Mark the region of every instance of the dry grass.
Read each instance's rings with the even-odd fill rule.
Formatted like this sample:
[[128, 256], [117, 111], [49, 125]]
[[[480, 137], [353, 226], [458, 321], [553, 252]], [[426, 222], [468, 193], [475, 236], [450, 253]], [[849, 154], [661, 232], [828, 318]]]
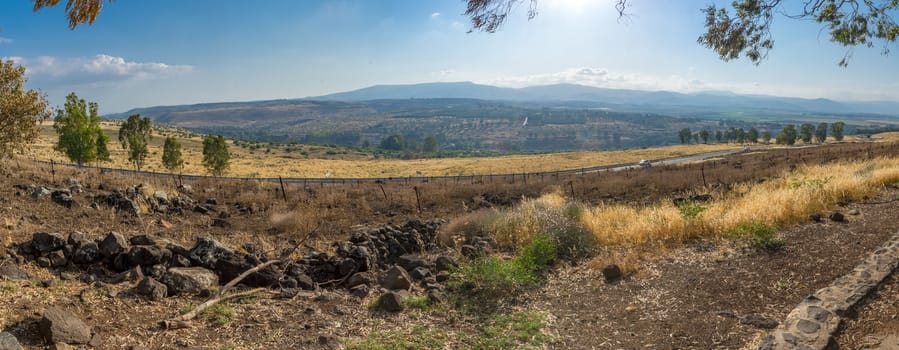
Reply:
[[[235, 146], [232, 141], [228, 141], [232, 157], [227, 176], [251, 178], [258, 177], [305, 177], [320, 178], [329, 172], [336, 178], [360, 178], [383, 177], [475, 175], [506, 173], [528, 173], [580, 168], [640, 161], [642, 159], [657, 159], [738, 148], [738, 145], [717, 144], [682, 145], [642, 149], [607, 151], [586, 151], [533, 155], [516, 155], [486, 158], [458, 158], [403, 160], [385, 160], [359, 154], [350, 154], [327, 157], [345, 159], [324, 159], [327, 147], [317, 146], [293, 146], [299, 149], [288, 153], [284, 147], [272, 146], [267, 154], [264, 149], [252, 150]], [[207, 175], [206, 170], [202, 166], [202, 138], [198, 136], [191, 137], [183, 132], [172, 132], [182, 144], [184, 161], [184, 174]], [[52, 149], [57, 137], [50, 125], [44, 124], [38, 140], [25, 155], [26, 158], [50, 161], [67, 162], [65, 158]], [[104, 163], [104, 167], [132, 169], [124, 150], [117, 142], [118, 125], [106, 122], [101, 125], [111, 140], [110, 149], [112, 162]], [[167, 172], [161, 164], [162, 148], [164, 137], [157, 131], [151, 141], [145, 167], [146, 171]], [[303, 156], [301, 152], [309, 153], [309, 158]]]
[[596, 206], [585, 211], [581, 221], [603, 245], [643, 245], [655, 243], [681, 242], [698, 237], [721, 237], [733, 233], [738, 226], [753, 223], [782, 227], [805, 221], [811, 214], [829, 210], [839, 203], [856, 201], [871, 195], [887, 184], [899, 181], [899, 158], [881, 158], [867, 161], [856, 161], [801, 167], [779, 179], [753, 185], [744, 184], [736, 186], [733, 192], [705, 206], [704, 210], [693, 217], [684, 216], [680, 209], [669, 203], [665, 203], [642, 207], [636, 207], [618, 204]]

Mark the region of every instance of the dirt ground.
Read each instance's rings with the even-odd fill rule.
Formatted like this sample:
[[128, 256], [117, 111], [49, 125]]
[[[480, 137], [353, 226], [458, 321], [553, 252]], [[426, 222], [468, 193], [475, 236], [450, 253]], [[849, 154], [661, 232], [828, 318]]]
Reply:
[[[781, 320], [804, 297], [846, 273], [899, 229], [899, 188], [891, 187], [876, 197], [838, 209], [847, 216], [847, 222], [811, 222], [779, 232], [787, 244], [782, 252], [760, 254], [731, 241], [703, 241], [660, 250], [658, 257], [635, 274], [615, 284], [606, 284], [597, 268], [588, 264], [555, 268], [545, 286], [525, 294], [507, 309], [535, 312], [546, 316], [551, 349], [739, 349], [762, 337], [767, 327]], [[27, 349], [45, 349], [36, 329], [43, 310], [50, 306], [64, 306], [82, 316], [101, 340], [97, 349], [121, 349], [140, 344], [153, 349], [260, 349], [329, 348], [342, 341], [363, 339], [372, 332], [414, 328], [439, 329], [451, 334], [470, 331], [483, 321], [446, 307], [428, 311], [410, 310], [393, 315], [370, 310], [374, 295], [359, 300], [343, 290], [309, 293], [286, 298], [275, 292], [228, 304], [228, 309], [195, 323], [191, 329], [161, 330], [159, 322], [183, 313], [205, 300], [204, 296], [174, 297], [155, 303], [129, 294], [130, 283], [111, 284], [85, 279], [85, 271], [41, 268], [32, 263], [18, 265], [33, 277], [23, 281], [0, 281], [0, 331], [12, 332]], [[129, 235], [154, 234], [188, 246], [194, 237], [211, 235], [233, 247], [249, 241], [271, 246], [290, 239], [292, 234], [272, 231], [271, 213], [289, 209], [273, 206], [245, 216], [229, 208], [231, 228], [211, 226], [212, 218], [194, 213], [177, 216], [131, 218], [117, 214], [109, 208], [90, 209], [86, 204], [68, 211], [48, 200], [33, 200], [27, 193], [17, 196], [13, 184], [49, 184], [48, 175], [38, 172], [13, 174], [0, 182], [0, 247], [29, 239], [32, 233], [42, 231], [68, 233], [78, 229], [92, 239], [112, 230]], [[863, 348], [865, 342], [896, 330], [896, 286], [895, 277], [859, 311], [858, 321], [849, 321], [840, 339], [841, 349]], [[411, 203], [400, 209], [371, 208], [373, 215], [359, 219], [349, 214], [356, 208], [345, 203], [352, 196], [348, 194], [333, 202], [345, 209], [326, 219], [341, 223], [358, 220], [359, 227], [334, 224], [334, 234], [310, 244], [326, 249], [335, 238], [354, 230], [418, 215]], [[220, 201], [253, 201], [252, 192], [230, 193], [227, 187], [205, 191], [198, 186], [196, 198], [218, 197]], [[90, 192], [104, 182], [127, 185], [136, 179], [82, 179]], [[640, 187], [629, 187], [634, 197], [658, 192], [654, 183]], [[279, 192], [263, 187], [256, 196], [277, 196]], [[160, 227], [159, 218], [167, 219], [174, 228]], [[774, 163], [772, 155], [760, 155], [758, 160]], [[717, 161], [722, 170], [732, 168], [724, 161]], [[331, 203], [321, 200], [320, 208], [331, 208]], [[62, 175], [57, 173], [55, 185], [62, 185]], [[438, 213], [446, 215], [459, 211], [446, 209]], [[433, 198], [433, 206], [439, 206], [442, 198]], [[847, 215], [854, 208], [860, 215]]]
[[[701, 242], [669, 253], [667, 257], [648, 266], [645, 272], [616, 284], [606, 284], [597, 270], [586, 266], [567, 268], [556, 273], [546, 287], [530, 296], [529, 306], [551, 314], [558, 340], [552, 347], [560, 349], [728, 349], [751, 348], [750, 342], [761, 339], [766, 330], [757, 326], [768, 321], [779, 322], [806, 296], [848, 272], [899, 230], [899, 189], [891, 188], [868, 202], [881, 204], [852, 204], [840, 209], [844, 214], [855, 208], [860, 215], [847, 215], [848, 222], [811, 222], [779, 232], [786, 242], [784, 250], [776, 253], [758, 253], [744, 250], [725, 242]], [[850, 322], [842, 339], [846, 349], [855, 349], [858, 336], [896, 329], [897, 320], [895, 296], [894, 282], [882, 291], [883, 298], [871, 307], [888, 313], [862, 311], [860, 321]]]
[[886, 279], [879, 289], [867, 297], [857, 309], [854, 315], [844, 323], [840, 333], [836, 338], [837, 349], [871, 349], [894, 350], [899, 349], [899, 276], [895, 273]]

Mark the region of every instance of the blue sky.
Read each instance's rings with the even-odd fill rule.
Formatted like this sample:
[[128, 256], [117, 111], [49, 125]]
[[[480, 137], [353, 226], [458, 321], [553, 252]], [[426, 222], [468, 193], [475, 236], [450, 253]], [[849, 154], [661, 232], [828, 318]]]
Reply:
[[526, 5], [521, 6], [498, 34], [469, 33], [462, 0], [338, 1], [119, 0], [105, 6], [94, 25], [69, 30], [61, 6], [33, 13], [31, 0], [9, 0], [0, 2], [0, 57], [14, 60], [28, 68], [29, 87], [42, 89], [57, 106], [70, 91], [100, 104], [101, 112], [120, 112], [135, 107], [225, 101], [240, 101], [314, 96], [380, 84], [398, 84], [443, 81], [467, 81], [513, 87], [568, 82], [602, 87], [693, 92], [708, 90], [846, 100], [899, 100], [899, 55], [882, 56], [880, 48], [856, 48], [848, 69], [836, 66], [846, 50], [829, 42], [819, 23], [778, 18], [774, 26], [775, 49], [760, 67], [743, 60], [724, 62], [695, 42], [703, 30], [704, 15], [699, 11], [709, 0], [631, 0], [630, 19], [620, 23], [611, 0], [540, 0], [536, 19], [526, 20]]

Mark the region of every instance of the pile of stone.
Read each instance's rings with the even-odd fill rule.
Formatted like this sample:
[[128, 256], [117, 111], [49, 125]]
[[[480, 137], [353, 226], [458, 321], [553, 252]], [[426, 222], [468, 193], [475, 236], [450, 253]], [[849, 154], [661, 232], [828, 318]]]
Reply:
[[[74, 232], [65, 237], [57, 233], [40, 232], [33, 234], [31, 241], [11, 246], [8, 253], [20, 261], [34, 261], [41, 267], [79, 269], [92, 275], [91, 279], [104, 278], [111, 282], [140, 280], [135, 291], [152, 299], [157, 299], [178, 294], [207, 292], [272, 258], [248, 245], [241, 251], [233, 249], [211, 238], [200, 237], [190, 249], [156, 237], [140, 235], [127, 238], [117, 232], [110, 232], [94, 240], [87, 239], [81, 232]], [[349, 288], [352, 294], [361, 297], [367, 296], [377, 282], [385, 290], [410, 290], [414, 283], [428, 291], [442, 291], [440, 284], [448, 278], [448, 270], [456, 264], [450, 257], [442, 256], [430, 260], [423, 258], [422, 254], [436, 248], [436, 235], [442, 221], [423, 222], [412, 220], [401, 226], [389, 226], [353, 234], [351, 240], [337, 243], [335, 254], [313, 251], [307, 252], [302, 258], [271, 265], [246, 277], [240, 282], [249, 287], [278, 287], [288, 290], [314, 290], [320, 288]]]

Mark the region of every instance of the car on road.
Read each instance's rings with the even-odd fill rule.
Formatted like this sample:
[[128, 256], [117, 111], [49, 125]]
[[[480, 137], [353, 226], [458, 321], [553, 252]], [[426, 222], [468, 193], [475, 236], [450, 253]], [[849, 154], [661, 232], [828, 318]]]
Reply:
[[742, 152], [747, 152], [751, 151], [751, 148], [749, 146], [745, 146], [742, 150]]
[[640, 166], [645, 166], [643, 167], [651, 166], [651, 161], [649, 160], [642, 160], [637, 164]]

